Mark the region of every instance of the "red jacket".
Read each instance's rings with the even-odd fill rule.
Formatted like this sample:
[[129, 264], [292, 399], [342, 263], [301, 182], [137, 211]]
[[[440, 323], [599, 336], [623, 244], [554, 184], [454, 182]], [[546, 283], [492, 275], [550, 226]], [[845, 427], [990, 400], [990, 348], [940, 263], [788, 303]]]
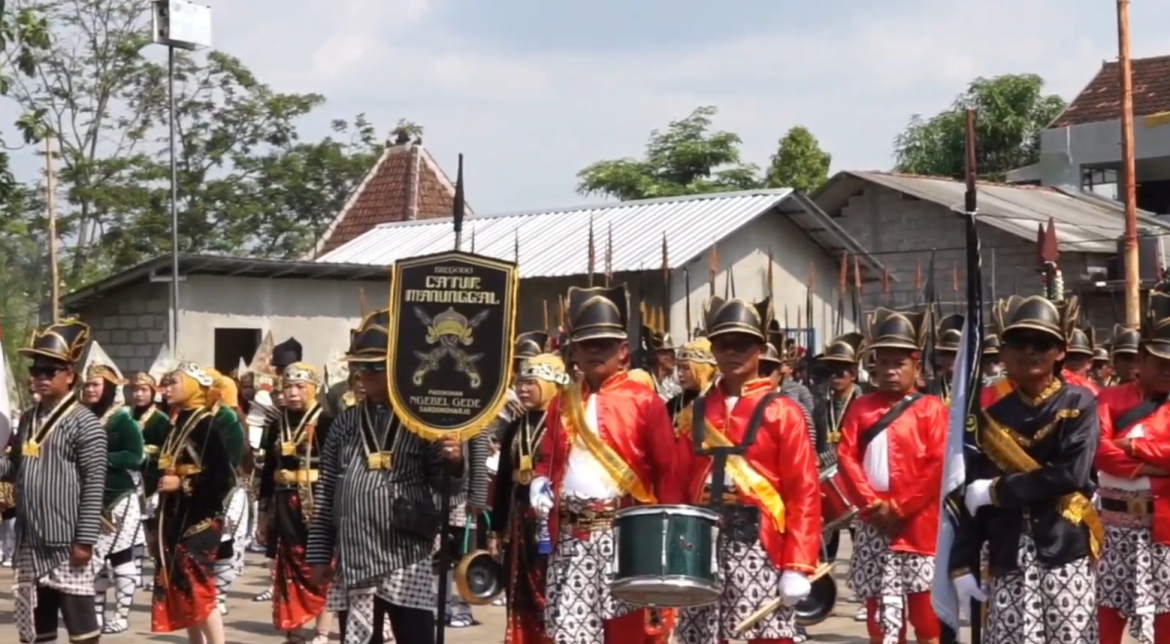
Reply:
[[865, 513], [880, 501], [888, 502], [905, 523], [904, 530], [891, 541], [891, 548], [896, 551], [934, 556], [939, 519], [941, 484], [945, 454], [947, 408], [938, 397], [926, 395], [905, 409], [897, 419], [887, 427], [890, 492], [878, 493], [871, 486], [863, 464], [864, 455], [860, 443], [860, 435], [883, 416], [902, 397], [892, 398], [887, 394], [876, 392], [861, 396], [850, 405], [843, 420], [838, 457], [846, 494], [851, 502]]
[[[1134, 456], [1130, 456], [1115, 443], [1123, 439], [1133, 427], [1119, 428], [1116, 424], [1128, 411], [1142, 402], [1144, 397], [1140, 387], [1136, 382], [1104, 388], [1098, 396], [1098, 411], [1101, 429], [1101, 440], [1095, 460], [1095, 465], [1099, 471], [1122, 479], [1136, 479], [1142, 476], [1137, 470], [1146, 463], [1170, 472], [1170, 406], [1162, 405], [1152, 414], [1140, 422], [1143, 429], [1143, 437], [1133, 439], [1132, 445]], [[1149, 477], [1154, 501], [1153, 538], [1157, 543], [1170, 544], [1170, 477]]]
[[[750, 491], [736, 486], [737, 498], [760, 509], [760, 537], [762, 546], [777, 568], [811, 574], [816, 568], [821, 546], [821, 513], [817, 466], [803, 411], [797, 403], [786, 397], [780, 397], [771, 402], [766, 411], [755, 441], [744, 456], [746, 463], [778, 493], [783, 509], [783, 527], [778, 526], [767, 504]], [[741, 397], [730, 411], [726, 406], [726, 397], [718, 386], [712, 388], [707, 399], [705, 412], [706, 426], [722, 434], [734, 444], [742, 442], [757, 404], [773, 387], [768, 379], [760, 379], [745, 385]], [[686, 502], [697, 504], [706, 486], [712, 466], [712, 457], [694, 455], [689, 427], [685, 427], [678, 443], [678, 463], [679, 479], [685, 491]]]
[[1062, 371], [1061, 377], [1065, 382], [1072, 385], [1088, 388], [1095, 396], [1101, 392], [1101, 388], [1094, 382], [1091, 379], [1080, 376], [1066, 369]]

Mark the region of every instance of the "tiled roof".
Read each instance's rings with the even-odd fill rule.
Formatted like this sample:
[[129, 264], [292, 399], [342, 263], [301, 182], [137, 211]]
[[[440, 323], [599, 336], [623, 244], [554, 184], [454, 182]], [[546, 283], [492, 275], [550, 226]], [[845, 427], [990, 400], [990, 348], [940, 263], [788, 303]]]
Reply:
[[[1104, 62], [1096, 75], [1051, 127], [1062, 127], [1115, 120], [1119, 118], [1120, 102], [1120, 83], [1118, 62]], [[1170, 55], [1146, 58], [1133, 59], [1131, 64], [1133, 87], [1133, 113], [1136, 118], [1170, 111]]]
[[[1124, 208], [1121, 203], [1091, 193], [1064, 188], [1027, 186], [982, 182], [977, 185], [980, 221], [1022, 238], [1035, 240], [1038, 224], [1054, 219], [1061, 251], [1112, 254], [1117, 252], [1116, 240], [1124, 235]], [[815, 195], [816, 202], [831, 215], [835, 215], [866, 183], [875, 184], [961, 212], [964, 206], [965, 183], [947, 178], [932, 177], [872, 171], [843, 171], [834, 176]], [[1138, 211], [1139, 232], [1144, 229], [1155, 234], [1170, 234], [1170, 225], [1154, 217], [1150, 212]]]
[[[614, 240], [612, 263], [613, 273], [660, 269], [663, 238], [666, 234], [670, 269], [680, 268], [746, 224], [770, 212], [782, 217], [788, 214], [781, 204], [799, 209], [801, 196], [786, 188], [630, 201], [565, 209], [475, 216], [466, 220], [462, 236], [463, 249], [511, 261], [518, 258], [522, 278], [581, 275], [587, 273], [589, 229], [593, 226], [597, 273], [604, 271], [604, 255], [610, 231]], [[388, 266], [399, 259], [449, 250], [454, 240], [450, 217], [438, 220], [382, 224], [341, 247], [318, 258], [318, 262]], [[859, 246], [847, 248], [869, 265], [874, 262]]]
[[[312, 255], [319, 256], [338, 248], [381, 224], [452, 216], [455, 187], [422, 144], [408, 143], [388, 147], [329, 227]], [[473, 214], [468, 206], [468, 215]]]

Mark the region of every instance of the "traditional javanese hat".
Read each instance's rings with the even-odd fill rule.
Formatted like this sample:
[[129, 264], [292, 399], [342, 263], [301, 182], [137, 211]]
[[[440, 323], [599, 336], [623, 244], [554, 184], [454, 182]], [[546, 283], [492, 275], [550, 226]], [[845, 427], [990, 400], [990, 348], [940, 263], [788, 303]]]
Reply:
[[624, 340], [628, 339], [629, 308], [628, 293], [624, 284], [611, 287], [569, 288], [567, 298], [567, 318], [571, 342], [577, 342], [595, 339], [613, 339]]
[[711, 342], [705, 337], [691, 341], [686, 344], [678, 351], [677, 360], [683, 362], [712, 365], [717, 365], [711, 349]]
[[1095, 347], [1092, 361], [1095, 362], [1105, 363], [1109, 362], [1110, 358], [1108, 350], [1102, 346]]
[[1096, 348], [1095, 337], [1095, 331], [1091, 328], [1087, 329], [1073, 328], [1070, 334], [1067, 345], [1066, 353], [1070, 355], [1079, 355], [1089, 357], [1093, 356]]
[[765, 343], [765, 351], [760, 355], [760, 363], [767, 363], [777, 365], [784, 364], [780, 354], [777, 350], [775, 346], [770, 343]]
[[713, 339], [721, 335], [734, 334], [743, 334], [753, 336], [765, 344], [768, 340], [768, 333], [772, 319], [771, 298], [769, 297], [759, 302], [752, 303], [745, 300], [735, 298], [727, 300], [716, 296], [707, 301], [705, 308], [704, 321], [707, 338]]
[[284, 369], [282, 373], [282, 380], [285, 382], [303, 382], [319, 386], [323, 383], [316, 370], [313, 366], [303, 362], [295, 362]]
[[1000, 341], [997, 335], [988, 333], [984, 336], [982, 344], [982, 356], [987, 357], [998, 357], [1000, 352]]
[[960, 347], [962, 336], [962, 331], [965, 320], [964, 316], [960, 314], [951, 314], [942, 318], [939, 323], [937, 330], [937, 338], [935, 349], [940, 352], [944, 352], [953, 353], [958, 351]]
[[100, 378], [116, 386], [121, 386], [127, 384], [117, 366], [96, 340], [91, 340], [87, 354], [84, 372], [84, 380], [91, 380]]
[[302, 346], [295, 338], [290, 336], [290, 338], [274, 347], [272, 353], [271, 364], [278, 372], [282, 371], [290, 365], [303, 360], [303, 350]]
[[367, 314], [363, 319], [359, 327], [351, 337], [351, 346], [347, 358], [347, 362], [356, 363], [384, 362], [387, 358], [388, 340], [388, 329], [391, 322], [389, 309], [382, 309]]
[[643, 324], [642, 333], [646, 344], [646, 348], [654, 352], [663, 351], [674, 351], [676, 348], [669, 333], [655, 330], [649, 326]]
[[1139, 330], [1129, 328], [1119, 324], [1115, 324], [1113, 328], [1113, 334], [1111, 344], [1111, 355], [1124, 354], [1137, 354], [1141, 341], [1141, 334]]
[[879, 307], [869, 316], [868, 331], [865, 347], [866, 351], [881, 349], [901, 349], [911, 351], [922, 351], [926, 344], [927, 334], [930, 317], [926, 310], [909, 312], [901, 312]]
[[1024, 331], [1039, 332], [1050, 336], [1061, 343], [1066, 343], [1071, 336], [1080, 311], [1078, 298], [1072, 296], [1061, 302], [1054, 302], [1040, 295], [1025, 297], [1013, 295], [996, 303], [992, 310], [992, 317], [996, 333], [1002, 341], [1010, 341], [1010, 335]]
[[532, 331], [523, 333], [517, 335], [514, 343], [513, 352], [513, 360], [523, 360], [537, 356], [549, 350], [549, 344], [550, 338], [549, 334], [541, 331]]
[[1170, 283], [1162, 282], [1152, 288], [1148, 296], [1148, 305], [1141, 332], [1142, 340], [1142, 346], [1152, 355], [1165, 359], [1170, 359]]
[[40, 330], [34, 330], [29, 346], [18, 350], [18, 354], [32, 358], [43, 358], [76, 365], [82, 358], [91, 337], [90, 327], [76, 318], [69, 318], [52, 324]]
[[850, 332], [834, 338], [826, 347], [824, 351], [817, 359], [821, 362], [842, 363], [855, 366], [860, 362], [862, 355], [862, 347], [865, 339], [863, 334], [856, 332]]

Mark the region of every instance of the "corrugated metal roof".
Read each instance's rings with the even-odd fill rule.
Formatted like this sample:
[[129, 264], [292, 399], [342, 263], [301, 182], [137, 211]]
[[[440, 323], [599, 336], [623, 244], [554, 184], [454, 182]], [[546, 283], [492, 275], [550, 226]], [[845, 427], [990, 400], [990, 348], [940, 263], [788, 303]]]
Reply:
[[[479, 254], [512, 261], [518, 244], [520, 272], [523, 278], [578, 275], [587, 272], [589, 228], [593, 224], [597, 272], [604, 271], [608, 235], [612, 229], [613, 243], [612, 269], [615, 273], [661, 268], [662, 234], [666, 234], [670, 269], [678, 268], [694, 259], [715, 243], [792, 196], [792, 189], [772, 189], [624, 202], [567, 209], [469, 217], [464, 221], [463, 247]], [[390, 265], [399, 259], [451, 250], [454, 240], [450, 218], [383, 224], [315, 261], [327, 263]]]
[[[1038, 224], [1055, 219], [1060, 249], [1073, 252], [1117, 253], [1116, 240], [1124, 236], [1124, 212], [1118, 202], [1084, 192], [1054, 188], [981, 183], [978, 187], [978, 208], [983, 222], [1018, 236], [1034, 240]], [[962, 212], [964, 208], [965, 183], [954, 180], [877, 172], [848, 172], [847, 174]], [[1151, 213], [1139, 212], [1138, 225], [1158, 234], [1170, 233], [1170, 225], [1155, 218]]]

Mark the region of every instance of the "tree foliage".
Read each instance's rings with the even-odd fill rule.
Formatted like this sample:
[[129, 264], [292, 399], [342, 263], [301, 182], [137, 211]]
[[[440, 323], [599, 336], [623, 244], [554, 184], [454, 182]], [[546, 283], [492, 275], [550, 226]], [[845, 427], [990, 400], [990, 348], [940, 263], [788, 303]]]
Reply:
[[749, 189], [761, 186], [758, 166], [743, 162], [739, 150], [742, 140], [735, 133], [711, 130], [716, 107], [698, 107], [686, 118], [670, 123], [665, 131], [655, 130], [651, 133], [643, 159], [628, 158], [595, 162], [578, 172], [578, 193], [584, 195], [602, 195], [625, 200], [653, 198]]
[[828, 180], [832, 155], [822, 150], [816, 137], [804, 126], [797, 126], [792, 128], [780, 139], [777, 152], [772, 158], [772, 162], [767, 174], [766, 184], [771, 188], [788, 187], [807, 194], [813, 192]]
[[904, 132], [895, 138], [896, 169], [901, 172], [962, 179], [965, 168], [965, 113], [970, 109], [976, 112], [977, 165], [980, 177], [1000, 181], [1010, 171], [1039, 161], [1039, 136], [1065, 109], [1066, 103], [1060, 96], [1044, 93], [1044, 80], [1034, 73], [975, 79], [963, 94], [959, 95], [950, 108], [930, 118], [914, 115]]

